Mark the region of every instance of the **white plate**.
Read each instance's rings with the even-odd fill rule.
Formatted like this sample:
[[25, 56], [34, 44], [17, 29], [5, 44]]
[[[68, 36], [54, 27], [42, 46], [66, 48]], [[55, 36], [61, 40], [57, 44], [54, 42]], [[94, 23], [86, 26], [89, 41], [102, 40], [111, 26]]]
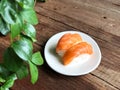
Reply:
[[[101, 52], [98, 45], [91, 37], [84, 33], [77, 31], [64, 31], [66, 32], [61, 32], [52, 36], [47, 42], [45, 46], [44, 53], [47, 64], [54, 70], [59, 73], [65, 75], [71, 76], [75, 76], [87, 74], [91, 72], [97, 68], [101, 61]], [[94, 53], [92, 54], [88, 60], [85, 60], [85, 62], [80, 62], [76, 64], [73, 65], [73, 64], [68, 65], [64, 66], [61, 62], [61, 58], [56, 54], [55, 49], [59, 39], [62, 37], [60, 36], [62, 36], [66, 33], [76, 33], [80, 34], [80, 35], [84, 41], [85, 41], [91, 44], [93, 48]], [[82, 61], [81, 59], [80, 61]]]

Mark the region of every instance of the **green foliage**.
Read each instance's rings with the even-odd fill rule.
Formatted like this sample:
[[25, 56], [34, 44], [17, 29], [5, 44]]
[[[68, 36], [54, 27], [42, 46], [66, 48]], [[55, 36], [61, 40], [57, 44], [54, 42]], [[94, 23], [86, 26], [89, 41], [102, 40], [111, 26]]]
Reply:
[[34, 43], [36, 40], [35, 36], [36, 38], [36, 31], [34, 27], [30, 24], [25, 24], [24, 27], [24, 31], [23, 31], [27, 36], [31, 38]]
[[16, 71], [17, 78], [20, 79], [24, 78], [25, 77], [29, 74], [28, 67], [27, 66], [23, 64], [19, 69], [19, 70]]
[[[40, 53], [41, 52], [37, 52], [33, 53], [33, 43], [36, 42], [36, 31], [33, 25], [35, 25], [39, 22], [38, 21], [34, 8], [35, 2], [34, 0], [0, 0], [0, 33], [4, 35], [6, 35], [9, 33], [10, 33], [11, 43], [9, 47], [5, 50], [3, 57], [3, 63], [0, 64], [0, 90], [9, 90], [13, 85], [15, 80], [17, 79], [21, 79], [25, 77], [29, 74], [31, 75], [31, 82], [34, 84], [38, 79], [38, 70], [37, 66], [43, 64], [43, 59]], [[44, 1], [46, 0], [42, 0], [42, 2]]]
[[8, 77], [4, 83], [0, 88], [0, 90], [9, 90], [9, 88], [11, 88], [13, 86], [14, 82], [17, 78], [15, 74], [10, 75], [12, 76], [8, 76]]
[[12, 48], [9, 48], [5, 51], [4, 56], [4, 66], [10, 71], [15, 72], [20, 68], [23, 63], [23, 60], [22, 62], [21, 58], [18, 57]]
[[10, 33], [10, 28], [8, 24], [6, 24], [6, 23], [0, 16], [0, 32], [4, 35], [6, 35], [9, 31]]
[[12, 47], [18, 56], [22, 59], [26, 61], [30, 60], [32, 57], [32, 51], [33, 49], [32, 42], [28, 39], [23, 36], [20, 38], [20, 39], [12, 43], [11, 47]]
[[0, 64], [0, 76], [3, 80], [3, 78], [6, 79], [7, 77], [8, 75], [9, 77], [10, 73], [7, 69], [3, 64]]
[[29, 60], [30, 73], [31, 77], [31, 81], [33, 84], [37, 81], [38, 77], [38, 71], [37, 66], [30, 61]]
[[43, 63], [43, 59], [40, 53], [41, 52], [37, 52], [33, 54], [32, 57], [32, 62], [36, 65], [42, 65]]
[[31, 9], [26, 9], [21, 12], [21, 15], [24, 20], [29, 23], [34, 25], [38, 23], [37, 17], [35, 12], [33, 8], [29, 8]]

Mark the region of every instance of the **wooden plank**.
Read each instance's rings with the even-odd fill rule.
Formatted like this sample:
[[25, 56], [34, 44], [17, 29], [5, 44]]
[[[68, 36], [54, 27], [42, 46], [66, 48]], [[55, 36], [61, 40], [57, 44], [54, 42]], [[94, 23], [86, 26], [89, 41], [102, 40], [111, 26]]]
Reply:
[[[120, 87], [119, 88], [120, 82], [120, 77], [119, 79], [120, 75], [120, 70], [118, 69], [119, 70], [113, 69], [113, 68], [112, 66], [108, 66], [108, 63], [107, 65], [103, 64], [104, 65], [100, 65], [98, 69], [91, 73], [98, 77], [102, 79], [104, 81], [105, 81], [111, 85], [119, 89]], [[120, 68], [116, 66], [114, 68], [116, 67], [116, 68]], [[110, 63], [109, 65], [111, 65]], [[104, 59], [105, 59], [105, 58], [104, 57]]]
[[[98, 43], [99, 44], [103, 55], [102, 59], [102, 63], [100, 67], [96, 70], [93, 72], [91, 73], [98, 77], [112, 85], [117, 88], [120, 88], [119, 86], [120, 82], [119, 81], [120, 79], [117, 77], [120, 77], [120, 73], [119, 75], [120, 69], [119, 71], [120, 65], [119, 61], [120, 55], [119, 57], [120, 53], [120, 50], [118, 46], [113, 46], [114, 44], [112, 46], [112, 42], [110, 45], [109, 42], [107, 42], [98, 38], [92, 36]], [[39, 14], [38, 16], [40, 21], [41, 21], [43, 27], [44, 26], [45, 26], [43, 30], [42, 31], [42, 28], [40, 32], [38, 31], [39, 35], [38, 33], [39, 37], [42, 36], [45, 40], [42, 40], [44, 43], [42, 43], [43, 45], [46, 41], [47, 38], [47, 40], [54, 34], [58, 32], [63, 31], [69, 28], [73, 29], [75, 28], [62, 24], [64, 23], [58, 22], [50, 18], [48, 18], [45, 16]], [[38, 42], [42, 41], [40, 40], [42, 39], [38, 38]], [[106, 77], [107, 73], [108, 74], [110, 78]], [[115, 72], [109, 73], [112, 71], [117, 71]], [[48, 35], [48, 37], [46, 38], [46, 35]], [[44, 32], [44, 34], [41, 33], [42, 32]], [[104, 67], [106, 66], [107, 68]], [[113, 78], [116, 77], [118, 78]], [[39, 25], [38, 27], [40, 27]], [[108, 71], [107, 69], [108, 67]]]
[[[87, 89], [92, 90], [119, 90], [115, 88], [102, 80], [98, 78], [97, 77], [90, 74], [84, 76], [76, 77], [68, 77], [58, 74], [54, 72], [50, 69], [49, 68], [48, 66], [47, 66], [43, 68], [47, 68], [42, 70], [41, 69], [39, 70], [40, 76], [39, 74], [39, 79], [38, 81], [34, 86], [30, 84], [29, 79], [29, 78], [24, 79], [26, 80], [18, 81], [20, 80], [16, 81], [16, 82], [12, 90], [14, 90], [14, 88], [17, 88], [17, 90], [25, 90], [26, 88], [30, 90], [50, 90], [48, 89], [53, 90], [81, 90], [79, 89], [84, 90], [89, 90]], [[25, 85], [26, 84], [28, 85]]]
[[[71, 89], [75, 90], [73, 89], [77, 90], [81, 89], [84, 90], [88, 90], [89, 87], [89, 90], [119, 90], [113, 86], [109, 84], [105, 81], [100, 79], [100, 78], [95, 76], [92, 74], [88, 74], [83, 76], [75, 77], [69, 77], [62, 75], [59, 74], [51, 70], [49, 66], [45, 63], [42, 67], [42, 68], [39, 69], [39, 79], [37, 83], [33, 86], [29, 81], [30, 77], [26, 78], [25, 80], [19, 81], [20, 80], [16, 81], [16, 82], [13, 88], [13, 89], [14, 90], [14, 88], [18, 88], [18, 90], [23, 90], [27, 88], [27, 89], [31, 90], [32, 87], [32, 90], [47, 90], [49, 89], [54, 90], [58, 89], [56, 90], [62, 90], [64, 88], [66, 90]], [[25, 85], [26, 84], [28, 85]]]
[[[44, 24], [41, 25], [45, 27], [44, 28], [44, 29], [42, 29], [37, 28], [37, 30], [41, 30], [41, 32], [45, 32], [44, 33], [48, 35], [49, 37], [45, 38], [48, 39], [51, 35], [52, 37], [52, 34], [48, 34], [46, 33], [50, 33], [51, 31], [50, 29], [50, 32], [47, 32], [47, 30], [43, 30], [48, 28], [52, 28], [53, 30], [52, 32], [56, 32], [54, 34], [61, 31], [70, 30], [78, 30], [86, 33], [90, 35], [94, 38], [98, 38], [97, 39], [98, 44], [102, 47], [103, 47], [107, 48], [115, 53], [112, 54], [116, 54], [114, 55], [119, 56], [120, 52], [120, 49], [118, 49], [120, 46], [119, 44], [116, 44], [118, 42], [119, 43], [119, 39], [120, 41], [119, 37], [112, 35], [109, 33], [107, 33], [103, 31], [102, 33], [102, 30], [100, 35], [98, 32], [98, 34], [94, 31], [92, 30], [95, 29], [96, 31], [96, 28], [93, 28], [91, 31], [89, 25], [84, 25], [84, 27], [79, 27], [79, 26], [78, 24], [75, 28], [68, 25], [60, 22], [55, 22], [57, 21], [50, 18], [45, 17], [47, 16], [39, 15], [41, 14], [40, 12], [38, 16], [40, 21], [40, 22]], [[108, 38], [103, 38], [105, 37], [104, 33], [106, 33], [107, 37]], [[40, 36], [42, 36], [41, 33], [37, 34]], [[38, 38], [39, 41], [42, 41], [40, 40], [42, 39]], [[80, 30], [83, 29], [85, 30]], [[99, 39], [100, 38], [102, 39]]]
[[[79, 90], [79, 88], [83, 90], [87, 90], [89, 87], [89, 90], [94, 90], [92, 89], [97, 90], [118, 90], [118, 89], [110, 85], [104, 81], [97, 77], [93, 75], [89, 74], [84, 76], [78, 77], [68, 77], [61, 75], [57, 73], [56, 73], [49, 68], [48, 65], [44, 64], [44, 66], [41, 66], [43, 67], [39, 69], [39, 79], [37, 83], [33, 86], [33, 84], [32, 86], [29, 80], [31, 78], [29, 77], [25, 79], [20, 81], [21, 80], [17, 80], [14, 86], [11, 90], [15, 90], [16, 87], [17, 89], [18, 90], [23, 90], [27, 88], [27, 89], [31, 90], [32, 87], [32, 90], [36, 90], [37, 88], [37, 90], [42, 89], [40, 90], [45, 90], [49, 88], [49, 89], [51, 88], [52, 90], [56, 90], [56, 89], [60, 90], [64, 88], [65, 89], [67, 89], [65, 90], [72, 88], [70, 89], [74, 89]], [[6, 39], [0, 38], [1, 46], [5, 46], [3, 47], [6, 48], [9, 44], [9, 42], [7, 38]], [[35, 50], [42, 50], [40, 49], [41, 47], [35, 44]], [[61, 88], [58, 89], [58, 87], [60, 87], [61, 85]], [[0, 50], [3, 50], [1, 47]], [[58, 84], [55, 83], [57, 83], [58, 83], [58, 80], [59, 82], [59, 84]], [[54, 84], [55, 84], [56, 84], [55, 86]], [[77, 84], [77, 88], [76, 86]], [[4, 42], [4, 45], [3, 44]], [[56, 87], [53, 87], [54, 86]]]
[[[44, 4], [38, 3], [37, 4], [35, 8], [38, 14], [39, 23], [36, 27], [37, 31], [37, 40], [38, 40], [34, 45], [34, 51], [41, 51], [42, 53], [43, 58], [44, 56], [44, 47], [47, 40], [53, 35], [59, 32], [69, 30], [76, 30], [81, 31], [88, 34], [93, 38], [96, 40], [99, 45], [102, 52], [102, 61], [99, 67], [94, 71], [89, 74], [83, 76], [73, 77], [69, 77], [62, 75], [59, 74], [50, 69], [50, 67], [45, 63], [43, 66], [39, 67], [39, 78], [38, 82], [34, 85], [33, 86], [30, 82], [30, 77], [27, 78], [23, 80], [17, 80], [12, 90], [27, 90], [25, 89], [34, 90], [49, 90], [47, 89], [54, 90], [64, 90], [62, 89], [69, 90], [69, 89], [76, 90], [80, 90], [78, 89], [85, 90], [120, 90], [120, 61], [119, 63], [120, 57], [120, 25], [119, 27], [120, 21], [119, 9], [120, 0], [67, 0], [46, 0], [48, 1]], [[10, 45], [9, 38], [7, 37], [3, 37], [1, 38], [0, 39], [0, 60], [2, 60], [2, 55], [6, 47]]]
[[105, 31], [103, 29], [96, 27], [90, 26], [89, 24], [83, 23], [83, 22], [67, 16], [57, 13], [53, 11], [50, 11], [42, 8], [38, 8], [36, 9], [38, 13], [45, 16], [55, 20], [58, 22], [62, 22], [62, 23], [70, 26], [74, 28], [75, 29], [77, 29], [87, 33], [91, 35], [99, 38], [103, 40], [107, 40], [106, 41], [116, 45], [120, 47], [120, 36], [115, 36], [115, 35]]
[[[56, 90], [49, 86], [53, 86], [54, 83], [55, 85], [58, 80], [59, 79], [57, 78], [62, 79], [60, 84], [55, 87], [53, 87], [57, 89], [59, 86], [60, 85], [62, 90], [63, 87], [66, 89], [73, 88], [73, 89], [77, 88], [81, 88], [81, 86], [83, 90], [87, 90], [89, 88], [91, 90], [95, 89], [96, 90], [105, 90], [103, 89], [108, 90], [106, 89], [111, 90], [116, 90], [118, 89], [113, 86], [109, 85], [106, 81], [104, 81], [101, 79], [102, 77], [107, 78], [105, 77], [104, 77], [106, 73], [109, 74], [106, 70], [102, 68], [101, 70], [101, 68], [97, 70], [96, 70], [92, 73], [84, 76], [82, 77], [72, 78], [74, 77], [67, 77], [67, 79], [64, 79], [65, 76], [62, 76], [58, 74], [54, 72], [45, 64], [42, 69], [42, 70], [40, 69], [39, 68], [40, 77], [39, 81], [36, 85], [32, 86], [29, 82], [28, 77], [26, 81], [26, 79], [21, 81], [17, 81], [14, 87], [13, 88], [13, 90], [14, 90], [14, 88], [19, 88], [18, 90], [29, 88], [29, 90], [34, 88], [34, 89], [38, 89], [40, 88], [36, 86], [38, 86], [43, 87], [41, 88], [46, 89], [51, 88], [51, 89]], [[54, 34], [58, 32], [60, 32], [55, 29], [51, 28], [47, 26], [46, 27], [46, 28], [43, 27], [43, 30], [37, 30], [37, 36], [38, 34], [40, 38], [41, 36], [42, 41], [39, 38], [38, 41], [39, 42], [41, 41], [42, 45], [40, 46], [39, 46], [35, 44], [35, 50], [38, 51], [36, 50], [41, 50], [41, 46], [44, 46], [45, 43], [48, 38]], [[9, 43], [7, 38], [5, 41], [5, 39], [0, 38], [0, 42], [6, 43], [5, 44], [5, 48]], [[113, 81], [117, 79], [118, 78], [114, 79], [113, 78], [114, 76], [118, 74], [113, 72], [111, 73], [113, 73], [113, 77], [112, 76]], [[94, 76], [93, 75], [93, 74], [96, 75], [97, 72], [99, 76], [100, 75], [103, 75], [98, 77]], [[65, 86], [62, 86], [67, 83], [68, 81], [69, 83]], [[35, 27], [40, 27], [40, 24], [37, 26]], [[47, 37], [46, 38], [46, 33], [49, 36]], [[48, 73], [51, 73], [53, 77], [50, 77], [52, 76]], [[77, 84], [78, 87], [74, 86]], [[55, 76], [56, 74], [57, 74], [56, 79]], [[48, 82], [52, 84], [45, 83]], [[42, 26], [45, 26], [45, 25], [42, 24]], [[108, 76], [111, 77], [111, 74]], [[44, 80], [40, 79], [43, 78], [44, 78]], [[107, 76], [108, 81], [109, 80]], [[71, 87], [69, 86], [70, 84], [71, 86]], [[46, 68], [46, 71], [43, 70], [45, 70]], [[48, 72], [47, 74], [45, 73]], [[42, 76], [41, 74], [42, 72]], [[48, 79], [49, 77], [49, 81]], [[62, 29], [61, 30], [62, 32]], [[42, 34], [39, 34], [40, 33]], [[110, 65], [111, 67], [111, 64]]]
[[[61, 1], [57, 0], [48, 0], [48, 2], [44, 4], [39, 4], [39, 3], [37, 4], [39, 8], [39, 5], [44, 8], [50, 10], [54, 11], [59, 13], [70, 17], [88, 24], [92, 26], [99, 27], [97, 28], [101, 28], [107, 32], [109, 32], [118, 36], [120, 36], [120, 30], [119, 32], [120, 27], [119, 25], [120, 21], [119, 23], [120, 18], [119, 14], [119, 10], [120, 9], [116, 8], [113, 10], [114, 5], [111, 5], [111, 3], [104, 2], [104, 3], [99, 0], [94, 0], [94, 2], [89, 0], [84, 0], [86, 1], [80, 0], [59, 0]], [[53, 17], [55, 17], [54, 15]]]

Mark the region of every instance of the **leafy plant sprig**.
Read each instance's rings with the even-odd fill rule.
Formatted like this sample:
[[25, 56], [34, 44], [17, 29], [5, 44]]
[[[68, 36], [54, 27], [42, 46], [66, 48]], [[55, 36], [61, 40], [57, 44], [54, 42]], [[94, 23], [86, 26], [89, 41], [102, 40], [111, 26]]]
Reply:
[[[35, 25], [39, 22], [38, 21], [35, 10], [34, 9], [35, 1], [33, 0], [0, 0], [0, 31], [3, 35], [7, 35], [9, 32], [10, 40], [10, 45], [5, 51], [3, 57], [3, 63], [0, 64], [0, 90], [9, 90], [13, 85], [15, 80], [17, 79], [21, 79], [27, 76], [29, 76], [28, 75], [30, 71], [31, 78], [31, 82], [34, 84], [38, 79], [38, 70], [37, 65], [41, 65], [43, 64], [43, 60], [41, 55], [40, 52], [37, 52], [33, 53], [33, 43], [36, 42], [36, 31], [33, 25]], [[41, 0], [44, 1], [46, 0]]]

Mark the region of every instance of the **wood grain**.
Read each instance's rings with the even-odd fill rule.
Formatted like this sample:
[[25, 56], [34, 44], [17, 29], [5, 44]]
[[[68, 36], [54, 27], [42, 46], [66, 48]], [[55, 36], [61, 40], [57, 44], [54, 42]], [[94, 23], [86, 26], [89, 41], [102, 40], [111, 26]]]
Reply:
[[[118, 49], [119, 47], [117, 44], [115, 47], [114, 43], [110, 42], [104, 41], [104, 39], [102, 40], [98, 38], [97, 39], [97, 34], [95, 38], [93, 35], [93, 37], [98, 43], [101, 47], [101, 50], [103, 54], [103, 59], [102, 59], [104, 63], [103, 64], [102, 66], [101, 64], [100, 71], [98, 69], [98, 72], [96, 73], [93, 72], [93, 74], [99, 77], [109, 83], [114, 86], [118, 88], [119, 88], [120, 81], [119, 76], [120, 78], [120, 66], [119, 59], [120, 61], [119, 57], [120, 58], [119, 54], [120, 56], [120, 49]], [[69, 28], [70, 30], [70, 26], [69, 26], [67, 27], [66, 25], [65, 25], [61, 23], [63, 25], [61, 25], [59, 26], [60, 22], [58, 25], [56, 22], [56, 26], [54, 26], [52, 27], [54, 20], [51, 20], [48, 22], [49, 19], [47, 19], [47, 22], [45, 21], [44, 17], [40, 16], [41, 18], [41, 22], [44, 23], [48, 23], [46, 25], [47, 26], [48, 26], [50, 33], [51, 31], [56, 32], [61, 30], [63, 30], [61, 29], [66, 26], [66, 30]], [[55, 29], [52, 30], [50, 29], [51, 27]], [[107, 33], [107, 34], [112, 36], [111, 34]], [[74, 29], [72, 26], [71, 29]], [[114, 70], [117, 72], [113, 72]], [[58, 30], [57, 27], [59, 27], [59, 28]], [[107, 77], [105, 76], [110, 75]], [[102, 36], [101, 34], [100, 38]], [[114, 40], [117, 41], [117, 39]], [[118, 78], [113, 78], [116, 77]], [[62, 26], [64, 26], [62, 27], [60, 26]], [[45, 32], [47, 32], [46, 30]], [[104, 74], [102, 73], [104, 72]], [[100, 77], [100, 76], [100, 75], [102, 76]], [[50, 25], [47, 25], [48, 24]], [[64, 30], [65, 28], [63, 29]], [[112, 72], [112, 75], [111, 73]], [[108, 74], [105, 74], [106, 73]], [[102, 74], [104, 75], [102, 75], [101, 74]]]
[[[95, 74], [97, 76], [98, 76], [106, 72], [108, 74], [110, 77], [110, 79], [106, 77], [106, 74], [104, 77], [104, 75], [101, 77], [99, 77], [103, 79], [107, 82], [108, 80], [111, 84], [119, 87], [119, 81], [120, 79], [118, 79], [119, 75], [120, 77], [119, 71], [120, 65], [119, 60], [120, 56], [119, 58], [120, 49], [119, 51], [117, 46], [114, 47], [113, 45], [107, 43], [106, 45], [106, 41], [101, 40], [95, 37], [95, 38], [93, 37], [99, 44], [101, 46], [101, 50], [103, 53], [103, 59], [102, 59], [105, 64], [101, 65], [103, 66], [99, 68], [102, 70], [97, 73], [92, 73]], [[54, 26], [51, 30], [51, 26], [50, 23], [51, 25], [50, 21], [48, 21], [50, 22], [46, 24], [46, 29], [47, 27], [48, 26], [48, 28], [50, 32], [52, 31], [55, 35], [55, 32], [60, 32], [58, 31], [62, 30], [63, 27], [64, 27], [66, 26], [66, 27], [67, 30], [68, 28], [68, 27], [65, 25], [65, 26], [61, 27], [60, 29], [60, 26], [62, 26], [61, 24], [59, 27], [59, 24], [61, 23], [57, 24], [56, 22], [56, 26]], [[46, 23], [44, 18], [45, 17], [39, 16], [42, 18], [41, 21], [42, 23]], [[107, 70], [101, 68], [105, 68], [104, 67], [107, 67], [107, 69], [110, 69], [108, 70], [107, 71], [110, 71], [108, 72], [105, 71]], [[110, 73], [113, 69], [113, 71], [115, 70], [118, 72], [111, 72], [114, 74], [110, 74]], [[42, 37], [46, 37], [45, 36], [41, 34]], [[108, 49], [112, 47], [113, 47], [112, 49]], [[44, 31], [45, 34], [47, 31]], [[57, 28], [58, 26], [59, 28], [58, 30]], [[52, 35], [49, 33], [50, 36], [49, 37]], [[113, 80], [113, 82], [110, 81]], [[48, 25], [47, 26], [47, 24], [50, 24]], [[117, 77], [117, 78], [113, 78], [116, 77]], [[42, 20], [43, 18], [44, 20]], [[48, 20], [50, 19], [46, 19]], [[51, 21], [53, 21], [52, 19]], [[70, 28], [69, 26], [69, 30]], [[72, 27], [71, 29], [73, 29]], [[106, 64], [107, 62], [107, 66]], [[65, 28], [63, 29], [64, 30]]]
[[[48, 2], [43, 6], [42, 4], [41, 6], [46, 9], [50, 10], [54, 10], [54, 11], [64, 15], [68, 16], [77, 20], [79, 20], [88, 24], [96, 27], [101, 28], [106, 31], [113, 34], [120, 36], [120, 33], [119, 28], [120, 30], [119, 22], [120, 24], [119, 19], [120, 18], [119, 13], [120, 13], [119, 10], [118, 6], [115, 6], [113, 3], [111, 6], [111, 3], [105, 0], [91, 0], [93, 1], [89, 0], [61, 0], [57, 1], [59, 0], [48, 0]], [[55, 17], [54, 15], [53, 17]]]
[[[70, 30], [75, 30], [83, 32], [89, 35], [94, 39], [95, 39], [98, 44], [100, 47], [102, 54], [102, 59], [101, 63], [98, 68], [89, 74], [83, 76], [73, 77], [65, 76], [57, 73], [51, 69], [50, 68], [45, 62], [43, 66], [39, 67], [39, 78], [38, 82], [34, 85], [33, 86], [30, 82], [30, 75], [29, 77], [22, 80], [17, 80], [12, 90], [120, 90], [120, 0], [47, 0], [47, 2], [45, 3], [41, 3], [37, 2], [35, 9], [39, 20], [39, 24], [35, 26], [37, 30], [37, 40], [38, 40], [34, 45], [34, 51], [41, 51], [43, 58], [44, 56], [44, 47], [48, 39], [53, 35], [60, 32]], [[2, 60], [2, 56], [3, 52], [5, 49], [9, 44], [9, 40], [8, 36], [6, 37], [0, 37], [0, 60]]]

